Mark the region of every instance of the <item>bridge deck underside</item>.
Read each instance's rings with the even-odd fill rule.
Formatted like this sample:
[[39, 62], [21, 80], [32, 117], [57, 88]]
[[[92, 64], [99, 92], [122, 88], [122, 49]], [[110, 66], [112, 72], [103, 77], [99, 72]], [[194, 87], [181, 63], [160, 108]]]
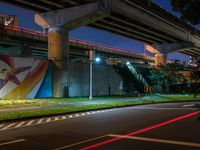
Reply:
[[[103, 19], [89, 24], [88, 26], [96, 28], [102, 30], [106, 31], [126, 37], [133, 39], [139, 40], [139, 41], [151, 44], [154, 43], [162, 44], [163, 43], [169, 43], [180, 42], [181, 40], [176, 37], [165, 32], [155, 27], [138, 21], [125, 15], [116, 10], [112, 10], [109, 16]], [[98, 0], [61, 0], [57, 1], [51, 0], [36, 0], [32, 1], [22, 0], [14, 0], [10, 1], [6, 0], [1, 0], [4, 2], [19, 6], [30, 9], [37, 12], [44, 12], [77, 6], [94, 2]], [[200, 32], [171, 14], [161, 8], [157, 5], [153, 3], [149, 3], [148, 1], [144, 0], [119, 0], [131, 6], [135, 5], [135, 4], [146, 9], [146, 10], [150, 11], [155, 14], [158, 15], [172, 23], [184, 29], [189, 31], [194, 34], [200, 36]], [[196, 49], [192, 49], [186, 50], [180, 52], [191, 56], [195, 56], [199, 51]]]

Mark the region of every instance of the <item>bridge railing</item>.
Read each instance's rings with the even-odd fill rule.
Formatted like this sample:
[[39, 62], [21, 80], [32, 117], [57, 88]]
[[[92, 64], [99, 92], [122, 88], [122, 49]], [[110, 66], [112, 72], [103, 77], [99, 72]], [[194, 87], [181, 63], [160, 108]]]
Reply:
[[88, 47], [93, 47], [101, 49], [103, 49], [107, 52], [114, 53], [112, 52], [117, 52], [123, 54], [124, 54], [131, 57], [137, 57], [142, 59], [151, 60], [152, 60], [153, 62], [154, 58], [150, 56], [145, 55], [147, 54], [142, 54], [128, 51], [123, 49], [117, 48], [115, 48], [99, 44], [95, 43], [93, 43], [81, 40], [74, 39], [70, 39], [69, 41], [75, 44], [79, 44], [86, 45]]
[[15, 26], [5, 26], [5, 29], [9, 30], [13, 30], [17, 31], [22, 32], [33, 34], [43, 36], [47, 36], [49, 35], [42, 32], [37, 31], [28, 29]]

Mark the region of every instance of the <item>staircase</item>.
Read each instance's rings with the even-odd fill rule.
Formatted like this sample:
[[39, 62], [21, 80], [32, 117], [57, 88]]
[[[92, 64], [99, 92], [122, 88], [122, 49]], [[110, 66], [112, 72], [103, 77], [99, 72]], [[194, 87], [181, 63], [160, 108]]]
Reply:
[[140, 82], [142, 82], [144, 86], [149, 86], [149, 85], [146, 80], [142, 75], [141, 73], [137, 72], [136, 68], [130, 63], [127, 63], [126, 65], [131, 72], [134, 77]]

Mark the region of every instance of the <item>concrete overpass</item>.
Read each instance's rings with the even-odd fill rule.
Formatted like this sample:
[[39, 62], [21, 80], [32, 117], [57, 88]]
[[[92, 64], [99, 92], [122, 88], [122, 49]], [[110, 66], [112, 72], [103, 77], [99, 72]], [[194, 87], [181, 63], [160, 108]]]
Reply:
[[[155, 4], [150, 2], [149, 0], [62, 0], [58, 1], [46, 0], [38, 0], [29, 2], [25, 0], [15, 0], [11, 1], [1, 0], [4, 2], [20, 6], [38, 12], [35, 16], [35, 22], [43, 28], [45, 29], [49, 28], [48, 45], [48, 58], [54, 62], [55, 74], [54, 73], [55, 80], [60, 81], [55, 85], [55, 89], [60, 89], [62, 92], [62, 82], [65, 82], [67, 75], [69, 56], [69, 43], [65, 43], [68, 39], [68, 31], [85, 25], [107, 31], [150, 44], [162, 54], [157, 54], [157, 63], [161, 62], [165, 64], [167, 52], [179, 51], [194, 57], [199, 57], [200, 37], [200, 32], [169, 13]], [[57, 97], [61, 97], [62, 93], [57, 94], [53, 94]]]
[[[156, 48], [165, 53], [177, 50], [181, 52], [191, 56], [196, 57], [199, 51], [200, 43], [200, 32], [191, 26], [187, 24], [179, 19], [158, 6], [148, 0], [62, 0], [58, 1], [44, 0], [38, 0], [33, 2], [29, 2], [25, 0], [15, 0], [11, 1], [1, 0], [4, 2], [12, 4], [26, 8], [35, 11], [39, 13], [36, 17], [36, 22], [44, 28], [51, 28], [57, 26], [64, 25], [68, 30], [84, 25], [86, 25], [118, 34], [124, 36], [142, 41], [150, 44], [154, 44]], [[170, 50], [163, 48], [159, 45], [165, 43], [166, 48], [166, 43], [169, 44], [176, 43], [181, 45], [174, 49], [174, 46], [167, 45]], [[179, 44], [183, 42], [190, 42], [190, 44], [183, 44]], [[173, 47], [172, 49], [169, 48]]]

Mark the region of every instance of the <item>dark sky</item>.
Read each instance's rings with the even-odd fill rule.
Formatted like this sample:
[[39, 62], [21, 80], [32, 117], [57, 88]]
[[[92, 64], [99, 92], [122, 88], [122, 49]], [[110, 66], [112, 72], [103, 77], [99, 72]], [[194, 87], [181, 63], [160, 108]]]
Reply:
[[[144, 51], [144, 43], [123, 37], [106, 32], [101, 31], [99, 30], [87, 27], [82, 27], [77, 29], [70, 32], [70, 38], [74, 38], [92, 42], [110, 46], [124, 49], [136, 52], [143, 53]], [[34, 23], [34, 16], [35, 12], [34, 12], [17, 7], [8, 5], [6, 4], [0, 3], [0, 13], [3, 14], [16, 15], [19, 17], [19, 21], [20, 27], [22, 27], [37, 30], [41, 30], [41, 28]], [[170, 6], [169, 0], [152, 0], [170, 12], [178, 16], [179, 14], [176, 12], [172, 11], [171, 7]], [[169, 55], [169, 59], [173, 59], [188, 60], [189, 57], [185, 55], [176, 53], [173, 53]]]

